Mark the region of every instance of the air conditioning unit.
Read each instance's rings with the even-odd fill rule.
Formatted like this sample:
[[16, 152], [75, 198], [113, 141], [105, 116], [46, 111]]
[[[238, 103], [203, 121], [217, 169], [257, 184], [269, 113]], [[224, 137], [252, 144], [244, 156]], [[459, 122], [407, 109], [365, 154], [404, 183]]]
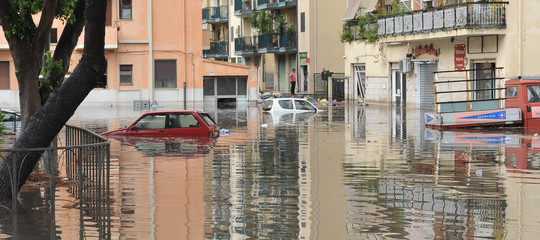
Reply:
[[405, 59], [401, 59], [399, 62], [399, 71], [403, 73], [407, 73], [411, 72], [413, 68], [413, 64], [411, 60], [412, 59], [407, 58]]

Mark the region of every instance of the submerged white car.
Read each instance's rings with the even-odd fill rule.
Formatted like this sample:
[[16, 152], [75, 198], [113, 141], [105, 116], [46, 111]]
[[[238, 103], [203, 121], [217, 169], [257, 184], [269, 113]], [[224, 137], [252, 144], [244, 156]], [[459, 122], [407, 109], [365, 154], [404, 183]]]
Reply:
[[318, 110], [313, 104], [308, 101], [304, 99], [298, 98], [275, 98], [271, 99], [266, 99], [262, 106], [263, 111], [270, 112], [278, 112], [282, 113], [289, 112], [317, 112]]

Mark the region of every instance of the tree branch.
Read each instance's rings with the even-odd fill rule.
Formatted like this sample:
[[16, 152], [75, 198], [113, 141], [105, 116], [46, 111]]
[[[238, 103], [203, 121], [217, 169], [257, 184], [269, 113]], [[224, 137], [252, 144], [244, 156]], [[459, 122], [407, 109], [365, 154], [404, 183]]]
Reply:
[[42, 54], [46, 42], [49, 37], [51, 27], [55, 18], [58, 0], [44, 0], [43, 9], [41, 13], [40, 21], [35, 35], [34, 44], [32, 47], [32, 51], [35, 54]]
[[[57, 44], [52, 58], [53, 62], [61, 60], [63, 70], [60, 75], [50, 75], [44, 77], [49, 80], [49, 81], [54, 90], [56, 89], [63, 83], [65, 75], [70, 67], [70, 62], [73, 51], [77, 44], [79, 38], [84, 26], [85, 0], [79, 0], [75, 6], [73, 14], [67, 22], [64, 28]], [[40, 92], [42, 104], [43, 106], [50, 95], [51, 91], [47, 86], [40, 86]]]

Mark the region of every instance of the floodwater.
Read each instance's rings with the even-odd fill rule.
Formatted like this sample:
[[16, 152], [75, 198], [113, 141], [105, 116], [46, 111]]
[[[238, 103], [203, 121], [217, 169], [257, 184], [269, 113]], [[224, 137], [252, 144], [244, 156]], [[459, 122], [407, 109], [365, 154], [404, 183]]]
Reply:
[[[110, 226], [111, 238], [130, 239], [512, 239], [536, 239], [540, 234], [540, 212], [537, 207], [540, 200], [540, 137], [518, 130], [511, 131], [455, 132], [424, 129], [421, 110], [410, 108], [372, 104], [368, 106], [339, 103], [335, 106], [321, 105], [322, 112], [314, 114], [273, 115], [262, 113], [259, 106], [241, 106], [226, 109], [200, 108], [210, 113], [222, 128], [229, 129], [232, 134], [220, 137], [214, 142], [135, 142], [123, 143], [113, 140], [111, 144], [111, 219]], [[58, 238], [65, 239], [96, 238], [95, 224], [90, 216], [79, 216], [73, 196], [60, 186], [56, 192], [55, 224], [50, 225], [49, 208], [43, 205], [46, 193], [42, 188], [29, 188], [20, 194], [21, 214], [0, 219], [0, 236], [27, 239], [32, 235], [35, 239]], [[141, 112], [128, 108], [106, 108], [97, 110], [82, 107], [69, 123], [100, 132], [126, 126], [139, 116]]]

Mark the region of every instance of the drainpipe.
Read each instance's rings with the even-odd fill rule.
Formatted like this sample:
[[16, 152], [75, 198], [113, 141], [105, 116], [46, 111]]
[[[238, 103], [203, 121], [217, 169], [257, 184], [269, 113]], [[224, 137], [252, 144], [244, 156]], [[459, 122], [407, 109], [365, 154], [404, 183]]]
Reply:
[[518, 34], [519, 38], [518, 49], [519, 49], [518, 54], [518, 76], [522, 76], [522, 50], [523, 46], [522, 43], [523, 39], [522, 32], [522, 23], [523, 25], [522, 18], [522, 9], [523, 1], [521, 0], [519, 0], [518, 21], [518, 29], [519, 33]]
[[154, 94], [153, 73], [153, 35], [152, 30], [153, 32], [152, 13], [152, 0], [148, 0], [148, 41], [149, 39], [148, 48], [148, 74], [149, 94], [149, 98], [150, 104], [154, 102]]
[[[315, 0], [314, 3], [314, 15], [315, 13], [314, 20], [314, 61], [314, 70], [312, 70], [313, 74], [314, 72], [315, 74], [318, 69], [317, 54], [317, 0]], [[315, 75], [312, 76], [314, 76], [313, 83], [313, 87], [312, 85], [313, 90], [313, 94], [315, 94], [315, 84], [316, 86], [315, 79]]]
[[188, 59], [186, 58], [188, 57], [187, 52], [187, 37], [186, 39], [187, 32], [186, 28], [187, 28], [186, 20], [187, 6], [187, 0], [184, 0], [184, 12], [183, 16], [184, 32], [184, 44], [183, 42], [184, 48], [184, 81], [183, 86], [184, 90], [184, 110], [188, 109], [187, 108], [187, 95], [186, 97], [187, 91], [187, 76], [188, 78], [187, 63]]

